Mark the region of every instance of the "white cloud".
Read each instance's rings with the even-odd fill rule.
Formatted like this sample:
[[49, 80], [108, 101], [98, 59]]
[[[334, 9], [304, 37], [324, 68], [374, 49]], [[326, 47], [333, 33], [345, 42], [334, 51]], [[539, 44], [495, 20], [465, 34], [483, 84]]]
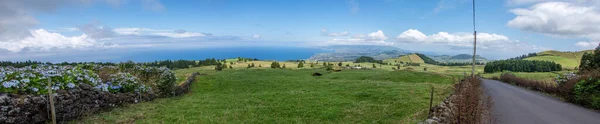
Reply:
[[[427, 35], [415, 29], [409, 29], [396, 37], [396, 41], [404, 43], [428, 44], [435, 45], [441, 45], [459, 48], [472, 48], [473, 44], [473, 35], [470, 33], [457, 33], [439, 32], [435, 34]], [[477, 33], [477, 42], [478, 48], [485, 49], [512, 50], [515, 47], [527, 47], [527, 46], [539, 48], [541, 49], [541, 47], [530, 45], [524, 43], [520, 43], [519, 41], [510, 39], [506, 36], [498, 34], [482, 33]]]
[[255, 34], [250, 37], [253, 39], [257, 39], [261, 38], [261, 36], [257, 34]]
[[379, 31], [373, 32], [371, 33], [366, 36], [366, 40], [379, 41], [383, 41], [387, 39], [387, 38], [383, 32], [382, 30], [377, 30]]
[[50, 33], [43, 29], [36, 30], [30, 30], [31, 36], [27, 37], [23, 39], [12, 41], [0, 41], [0, 49], [4, 49], [13, 52], [19, 52], [23, 50], [38, 51], [49, 51], [57, 49], [63, 49], [67, 48], [76, 49], [95, 48], [102, 47], [113, 47], [108, 43], [98, 42], [87, 35], [83, 34], [79, 36], [68, 37], [57, 33]]
[[540, 33], [554, 36], [569, 37], [599, 38], [600, 38], [600, 26], [595, 26], [600, 24], [600, 12], [598, 7], [594, 6], [562, 2], [546, 2], [542, 3], [536, 4], [526, 9], [520, 8], [511, 10], [511, 12], [518, 16], [511, 20], [506, 24], [510, 27], [517, 28], [522, 30]]
[[77, 30], [82, 32], [89, 36], [89, 37], [97, 39], [109, 38], [114, 36], [115, 34], [110, 27], [106, 26], [103, 26], [93, 23], [89, 24], [82, 25], [77, 27]]
[[142, 33], [144, 30], [148, 30], [149, 29], [139, 28], [117, 28], [113, 29], [114, 32], [121, 35], [142, 35]]
[[195, 32], [189, 32], [184, 30], [178, 29], [180, 30], [168, 30], [158, 29], [138, 28], [117, 28], [112, 30], [113, 31], [118, 34], [123, 35], [131, 35], [150, 36], [161, 36], [173, 38], [181, 38], [198, 37], [209, 36], [210, 34], [201, 33]]
[[507, 3], [510, 5], [520, 5], [529, 4], [541, 2], [550, 1], [552, 0], [507, 0]]
[[527, 5], [540, 3], [547, 2], [566, 2], [578, 4], [583, 5], [589, 5], [596, 4], [596, 5], [600, 4], [600, 2], [597, 0], [507, 0], [507, 4], [510, 5]]
[[367, 35], [357, 34], [353, 36], [350, 38], [345, 38], [335, 39], [327, 41], [320, 45], [326, 45], [324, 46], [333, 45], [380, 45], [387, 46], [392, 45], [394, 44], [390, 42], [386, 42], [387, 38], [383, 32], [384, 31], [379, 30], [375, 32], [373, 32]]
[[578, 42], [574, 45], [583, 49], [591, 49], [595, 48], [599, 46], [600, 42], [588, 42], [580, 41], [582, 42]]
[[164, 36], [174, 38], [182, 38], [197, 37], [208, 36], [202, 33], [190, 32], [177, 33], [179, 32], [158, 32], [156, 33], [152, 33], [155, 35], [160, 36]]
[[349, 35], [349, 32], [348, 31], [338, 32], [330, 32], [326, 29], [322, 28], [324, 29], [321, 29], [321, 35], [326, 36], [334, 37], [347, 36]]

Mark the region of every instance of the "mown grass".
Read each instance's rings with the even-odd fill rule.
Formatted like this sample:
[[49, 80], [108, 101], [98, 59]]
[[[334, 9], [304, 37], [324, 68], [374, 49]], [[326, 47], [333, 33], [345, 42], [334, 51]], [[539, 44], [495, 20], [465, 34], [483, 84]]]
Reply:
[[564, 58], [566, 57], [556, 56], [534, 56], [536, 57], [531, 57], [524, 59], [527, 60], [534, 60], [551, 61], [561, 65], [563, 69], [564, 68], [569, 69], [573, 69], [579, 66], [580, 63], [578, 59]]
[[573, 70], [577, 67], [579, 66], [581, 58], [585, 52], [590, 53], [594, 52], [592, 51], [594, 50], [586, 50], [574, 52], [567, 52], [550, 50], [549, 51], [545, 51], [537, 53], [539, 55], [534, 57], [526, 58], [526, 60], [535, 60], [552, 61], [556, 63], [560, 64], [566, 69]]
[[538, 55], [541, 56], [559, 56], [564, 58], [571, 59], [580, 60], [584, 53], [591, 53], [594, 51], [592, 50], [586, 50], [574, 52], [565, 52], [552, 50], [548, 50], [548, 51], [539, 52]]
[[399, 64], [400, 62], [401, 61], [407, 63], [405, 62], [420, 63], [424, 63], [424, 60], [419, 57], [418, 55], [414, 54], [408, 54], [410, 55], [405, 55], [400, 57], [387, 59], [383, 60], [384, 63], [386, 63]]
[[[321, 69], [302, 69], [298, 70], [278, 69], [232, 69], [219, 72], [213, 72], [206, 76], [199, 76], [192, 87], [191, 93], [179, 97], [158, 99], [153, 101], [117, 108], [111, 111], [94, 115], [72, 122], [76, 123], [212, 123], [413, 123], [426, 118], [429, 105], [429, 93], [431, 86], [435, 87], [436, 93], [434, 103], [439, 103], [451, 90], [452, 79], [442, 75], [429, 73], [406, 71], [366, 70], [344, 70], [340, 72], [328, 73]], [[177, 70], [177, 73], [186, 73], [190, 71], [202, 70], [202, 67], [182, 70]], [[314, 72], [320, 72], [326, 75], [317, 78], [310, 75]]]

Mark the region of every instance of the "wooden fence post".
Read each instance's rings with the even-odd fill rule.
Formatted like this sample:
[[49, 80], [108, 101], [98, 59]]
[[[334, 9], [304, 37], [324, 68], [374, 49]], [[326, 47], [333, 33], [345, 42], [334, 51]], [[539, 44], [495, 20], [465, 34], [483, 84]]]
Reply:
[[52, 118], [52, 124], [56, 124], [56, 120], [55, 109], [53, 99], [52, 90], [51, 79], [52, 78], [48, 77], [48, 88], [50, 106]]
[[432, 112], [432, 104], [433, 96], [434, 88], [432, 85], [431, 89], [430, 98], [430, 103], [428, 116], [430, 117]]

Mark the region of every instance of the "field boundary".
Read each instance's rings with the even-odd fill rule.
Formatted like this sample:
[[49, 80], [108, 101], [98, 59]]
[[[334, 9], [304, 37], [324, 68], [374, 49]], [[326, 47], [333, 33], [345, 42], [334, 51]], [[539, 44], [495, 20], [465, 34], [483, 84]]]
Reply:
[[190, 91], [190, 88], [192, 84], [196, 79], [196, 76], [201, 75], [207, 75], [205, 74], [200, 74], [199, 72], [195, 72], [193, 73], [189, 76], [188, 76], [186, 80], [178, 86], [177, 87], [177, 88], [175, 92], [175, 93], [177, 96], [180, 95], [187, 93]]

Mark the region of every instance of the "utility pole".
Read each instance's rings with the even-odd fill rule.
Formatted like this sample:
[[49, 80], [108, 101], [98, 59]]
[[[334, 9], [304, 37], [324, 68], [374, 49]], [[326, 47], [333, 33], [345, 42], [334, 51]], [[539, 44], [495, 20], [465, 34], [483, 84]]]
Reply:
[[473, 0], [473, 25], [474, 35], [473, 33], [474, 37], [473, 51], [472, 66], [472, 70], [471, 77], [474, 78], [475, 78], [475, 71], [476, 55], [476, 41], [477, 37], [476, 36], [477, 32], [475, 26], [476, 22], [475, 24], [475, 0]]
[[476, 38], [477, 40], [476, 36], [477, 32], [475, 30], [474, 33], [474, 45], [473, 43], [474, 47], [473, 53], [472, 64], [472, 72], [471, 77], [474, 78], [475, 76], [475, 67], [476, 63], [475, 65], [476, 61]]

